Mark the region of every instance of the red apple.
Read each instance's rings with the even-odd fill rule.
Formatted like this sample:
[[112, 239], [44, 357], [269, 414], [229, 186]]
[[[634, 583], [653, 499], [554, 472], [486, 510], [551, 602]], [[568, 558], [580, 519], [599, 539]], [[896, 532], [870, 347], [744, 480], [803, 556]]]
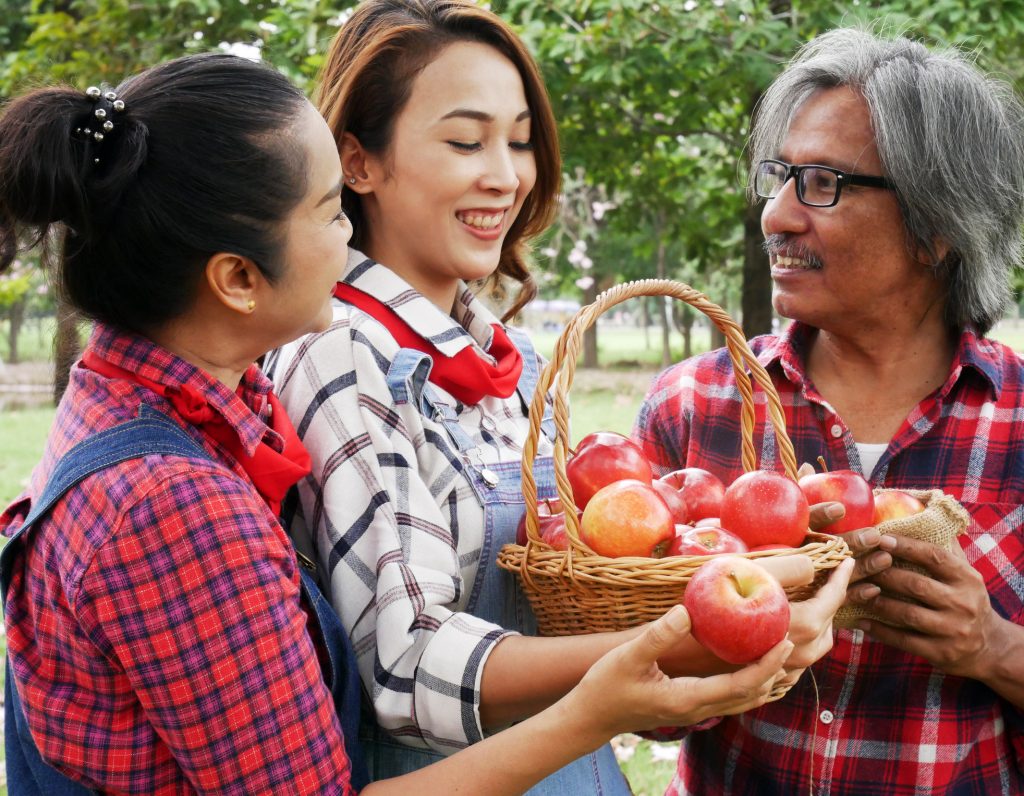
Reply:
[[799, 546], [808, 532], [809, 505], [805, 496], [796, 482], [782, 474], [766, 471], [751, 471], [737, 478], [726, 490], [723, 501], [721, 517], [723, 527], [737, 535], [750, 547], [773, 543]]
[[688, 516], [686, 521], [691, 523], [702, 518], [719, 516], [725, 487], [721, 480], [706, 470], [694, 467], [674, 471], [662, 476], [660, 480], [669, 484], [682, 493], [688, 508]]
[[850, 470], [837, 470], [811, 474], [799, 479], [798, 484], [811, 505], [831, 501], [840, 502], [845, 508], [845, 516], [819, 530], [826, 533], [839, 534], [873, 525], [874, 507], [874, 496], [870, 485], [860, 474]]
[[766, 570], [749, 560], [736, 556], [725, 555], [713, 558], [702, 565], [692, 577], [684, 592], [683, 603], [690, 615], [692, 633], [698, 642], [722, 660], [735, 664], [746, 664], [761, 657], [786, 636], [790, 621], [790, 609], [786, 595], [780, 583]]
[[666, 556], [695, 556], [728, 553], [747, 553], [747, 547], [743, 541], [733, 534], [719, 527], [699, 527], [677, 526], [677, 535], [670, 543], [666, 551]]
[[581, 519], [580, 533], [583, 541], [599, 555], [610, 557], [631, 556], [650, 557], [655, 554], [655, 548], [671, 539], [674, 534], [674, 526], [671, 513], [658, 492], [648, 483], [633, 479], [617, 481], [602, 488], [590, 499]]
[[761, 545], [752, 548], [747, 552], [757, 552], [780, 549], [792, 550], [794, 548], [788, 545], [780, 544], [767, 544]]
[[566, 474], [572, 488], [574, 501], [582, 511], [593, 495], [601, 488], [613, 482], [628, 479], [634, 479], [650, 484], [654, 477], [649, 462], [638, 445], [628, 438], [615, 432], [593, 432], [582, 439], [566, 465]]
[[551, 522], [545, 526], [541, 532], [541, 541], [547, 544], [556, 550], [563, 551], [567, 551], [571, 548], [566, 528], [565, 515], [562, 513], [555, 516]]
[[651, 486], [661, 495], [672, 514], [674, 523], [679, 524], [686, 524], [689, 511], [687, 502], [681, 493], [666, 482], [659, 480], [653, 480]]
[[921, 501], [909, 494], [900, 490], [881, 490], [874, 497], [874, 509], [872, 525], [877, 525], [884, 521], [913, 515], [919, 513], [926, 508]]
[[[563, 508], [560, 500], [556, 498], [539, 500], [537, 505], [538, 515], [538, 531], [542, 536], [546, 526], [555, 521], [558, 516], [562, 514]], [[526, 513], [525, 510], [517, 525], [516, 536], [516, 544], [525, 545], [527, 541], [526, 522]], [[560, 520], [564, 523], [564, 517]]]
[[707, 517], [696, 521], [693, 525], [695, 527], [714, 527], [718, 528], [722, 527], [721, 520], [719, 517]]

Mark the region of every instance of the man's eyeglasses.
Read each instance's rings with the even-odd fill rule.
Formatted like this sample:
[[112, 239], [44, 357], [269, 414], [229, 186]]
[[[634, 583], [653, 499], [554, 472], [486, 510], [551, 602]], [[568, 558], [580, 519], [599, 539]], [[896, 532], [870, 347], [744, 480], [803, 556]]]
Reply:
[[796, 178], [796, 194], [799, 201], [806, 205], [816, 207], [830, 207], [837, 204], [844, 186], [853, 185], [894, 190], [895, 186], [886, 177], [855, 174], [820, 165], [793, 165], [777, 160], [766, 159], [759, 162], [754, 174], [754, 191], [758, 197], [769, 199], [776, 197], [791, 177]]

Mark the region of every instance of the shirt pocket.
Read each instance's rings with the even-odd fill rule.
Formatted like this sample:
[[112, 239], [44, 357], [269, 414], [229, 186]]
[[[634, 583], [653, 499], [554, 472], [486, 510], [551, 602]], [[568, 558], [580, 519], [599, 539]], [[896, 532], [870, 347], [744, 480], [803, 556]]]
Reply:
[[1000, 615], [1018, 624], [1024, 624], [1024, 527], [1024, 505], [1015, 503], [972, 503], [961, 501], [971, 517], [966, 539], [960, 537], [961, 544], [970, 563], [983, 577], [994, 606]]

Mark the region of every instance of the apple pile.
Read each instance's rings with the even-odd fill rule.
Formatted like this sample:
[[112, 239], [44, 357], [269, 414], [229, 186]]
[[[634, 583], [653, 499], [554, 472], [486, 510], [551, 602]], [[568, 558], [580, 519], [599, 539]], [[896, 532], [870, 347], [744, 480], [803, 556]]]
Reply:
[[884, 521], [914, 515], [924, 510], [925, 506], [920, 500], [901, 490], [884, 490], [875, 494], [870, 485], [860, 474], [850, 470], [837, 470], [805, 475], [797, 483], [811, 504], [832, 501], [840, 502], [845, 507], [845, 515], [840, 519], [822, 528], [823, 533], [838, 534], [880, 524]]
[[[638, 445], [620, 433], [600, 431], [585, 436], [566, 465], [566, 474], [580, 511], [580, 539], [598, 555], [609, 557], [649, 557], [710, 555], [720, 553], [742, 553], [767, 547], [794, 547], [801, 544], [808, 530], [809, 505], [796, 483], [781, 474], [759, 471], [743, 475], [727, 488], [714, 474], [700, 468], [685, 468], [655, 479], [651, 465]], [[557, 550], [569, 549], [561, 501], [549, 500], [538, 504], [540, 539]], [[517, 531], [517, 543], [526, 544], [525, 515]]]

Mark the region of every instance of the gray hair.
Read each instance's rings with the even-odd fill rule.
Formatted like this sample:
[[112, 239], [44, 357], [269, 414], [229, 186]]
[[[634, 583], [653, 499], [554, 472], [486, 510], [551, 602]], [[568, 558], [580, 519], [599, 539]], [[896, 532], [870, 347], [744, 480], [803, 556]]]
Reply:
[[[972, 323], [984, 335], [1002, 315], [1011, 300], [1010, 274], [1020, 261], [1024, 228], [1024, 109], [1009, 84], [985, 75], [957, 50], [934, 51], [903, 37], [887, 39], [859, 29], [839, 29], [822, 34], [804, 46], [766, 92], [756, 110], [750, 141], [751, 167], [764, 158], [776, 158], [791, 123], [800, 106], [816, 91], [841, 86], [852, 88], [865, 96], [884, 173], [895, 185], [911, 251], [925, 250], [947, 286], [946, 321], [956, 331]], [[939, 262], [935, 243], [949, 245], [948, 254]]]

